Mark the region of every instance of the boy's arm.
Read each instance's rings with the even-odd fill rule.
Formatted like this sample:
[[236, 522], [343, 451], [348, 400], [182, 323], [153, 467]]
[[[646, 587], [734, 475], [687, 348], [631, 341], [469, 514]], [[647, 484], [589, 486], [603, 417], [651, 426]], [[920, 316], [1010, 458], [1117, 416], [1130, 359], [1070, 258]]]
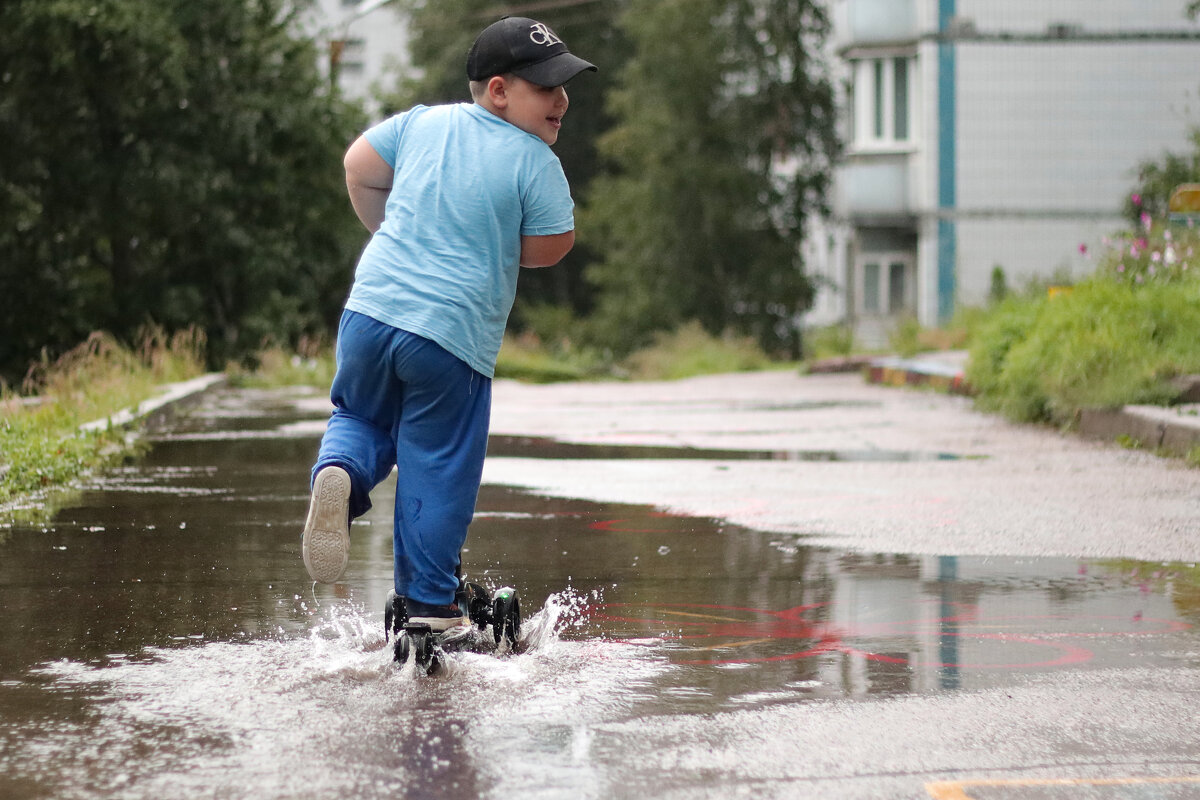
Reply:
[[521, 236], [520, 266], [531, 268], [551, 266], [558, 263], [572, 248], [575, 240], [575, 234], [573, 230], [560, 234], [537, 236]]
[[359, 219], [371, 233], [376, 232], [382, 223], [387, 199], [393, 183], [394, 169], [378, 153], [364, 137], [360, 136], [349, 148], [344, 159], [347, 187], [351, 203]]

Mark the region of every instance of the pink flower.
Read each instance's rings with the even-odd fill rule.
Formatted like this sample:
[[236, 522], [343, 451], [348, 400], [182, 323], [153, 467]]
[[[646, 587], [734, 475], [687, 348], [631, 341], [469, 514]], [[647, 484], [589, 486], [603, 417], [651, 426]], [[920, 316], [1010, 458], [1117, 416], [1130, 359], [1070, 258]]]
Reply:
[[1117, 267], [1117, 271], [1122, 274], [1125, 270], [1125, 266], [1123, 262], [1120, 262]]
[[1080, 243], [1078, 246], [1079, 253], [1086, 256], [1088, 249], [1086, 243]]
[[1137, 193], [1133, 193], [1131, 196], [1131, 200], [1134, 206], [1139, 206], [1142, 204], [1142, 200], [1141, 195]]
[[1158, 251], [1154, 251], [1151, 255], [1151, 261], [1155, 263], [1161, 262], [1162, 258], [1162, 254]]
[[1152, 224], [1152, 220], [1150, 214], [1147, 212], [1143, 211], [1140, 216], [1140, 220], [1142, 225], [1145, 230], [1150, 231]]

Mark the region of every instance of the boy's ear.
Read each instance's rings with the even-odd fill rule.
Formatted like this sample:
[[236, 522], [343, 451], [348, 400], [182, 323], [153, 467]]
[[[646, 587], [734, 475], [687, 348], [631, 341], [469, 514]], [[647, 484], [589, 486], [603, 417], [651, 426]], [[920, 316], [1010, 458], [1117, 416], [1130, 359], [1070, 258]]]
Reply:
[[507, 104], [507, 82], [503, 76], [498, 75], [490, 78], [487, 84], [487, 93], [492, 105], [498, 108], [504, 108]]

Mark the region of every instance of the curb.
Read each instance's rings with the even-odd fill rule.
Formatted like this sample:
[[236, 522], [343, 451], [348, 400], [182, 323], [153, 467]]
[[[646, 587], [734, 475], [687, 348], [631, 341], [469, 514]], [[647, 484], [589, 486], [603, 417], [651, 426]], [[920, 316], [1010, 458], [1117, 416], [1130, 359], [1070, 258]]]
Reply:
[[127, 426], [138, 420], [164, 414], [178, 404], [195, 397], [226, 380], [225, 373], [210, 373], [190, 380], [163, 385], [159, 395], [141, 402], [138, 406], [121, 410], [108, 417], [81, 424], [78, 430], [82, 433], [89, 433]]
[[1122, 441], [1176, 456], [1185, 456], [1193, 449], [1200, 446], [1200, 403], [1172, 407], [1135, 405], [1111, 409], [1085, 409], [1080, 412], [1078, 433], [1085, 438], [1109, 441]]
[[[1193, 402], [1170, 407], [1135, 405], [1105, 409], [1083, 409], [1079, 415], [1077, 432], [1081, 437], [1098, 441], [1129, 443], [1167, 455], [1183, 457], [1200, 445], [1200, 403]], [[950, 394], [969, 396], [973, 393], [964, 376], [965, 354], [957, 350], [918, 358], [875, 358], [863, 369], [866, 382], [887, 386], [926, 388]], [[1197, 390], [1194, 381], [1181, 385], [1182, 396], [1190, 399]]]
[[961, 351], [949, 351], [933, 357], [901, 358], [897, 357], [877, 358], [870, 361], [864, 369], [864, 376], [868, 383], [889, 386], [927, 388], [944, 393], [965, 396], [971, 395], [972, 391], [964, 376], [965, 353]]

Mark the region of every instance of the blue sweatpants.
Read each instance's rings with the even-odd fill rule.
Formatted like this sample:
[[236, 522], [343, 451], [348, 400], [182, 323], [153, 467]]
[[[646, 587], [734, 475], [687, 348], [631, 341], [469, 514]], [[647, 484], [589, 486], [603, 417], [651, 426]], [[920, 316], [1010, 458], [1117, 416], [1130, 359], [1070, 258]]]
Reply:
[[337, 465], [347, 470], [352, 484], [350, 512], [354, 518], [370, 509], [369, 492], [397, 467], [393, 541], [395, 590], [400, 596], [435, 605], [447, 605], [454, 601], [460, 555], [475, 508], [487, 444], [492, 381], [432, 341], [347, 310], [340, 321], [336, 351], [337, 367], [331, 392], [334, 409], [321, 445], [313, 476], [324, 466]]

